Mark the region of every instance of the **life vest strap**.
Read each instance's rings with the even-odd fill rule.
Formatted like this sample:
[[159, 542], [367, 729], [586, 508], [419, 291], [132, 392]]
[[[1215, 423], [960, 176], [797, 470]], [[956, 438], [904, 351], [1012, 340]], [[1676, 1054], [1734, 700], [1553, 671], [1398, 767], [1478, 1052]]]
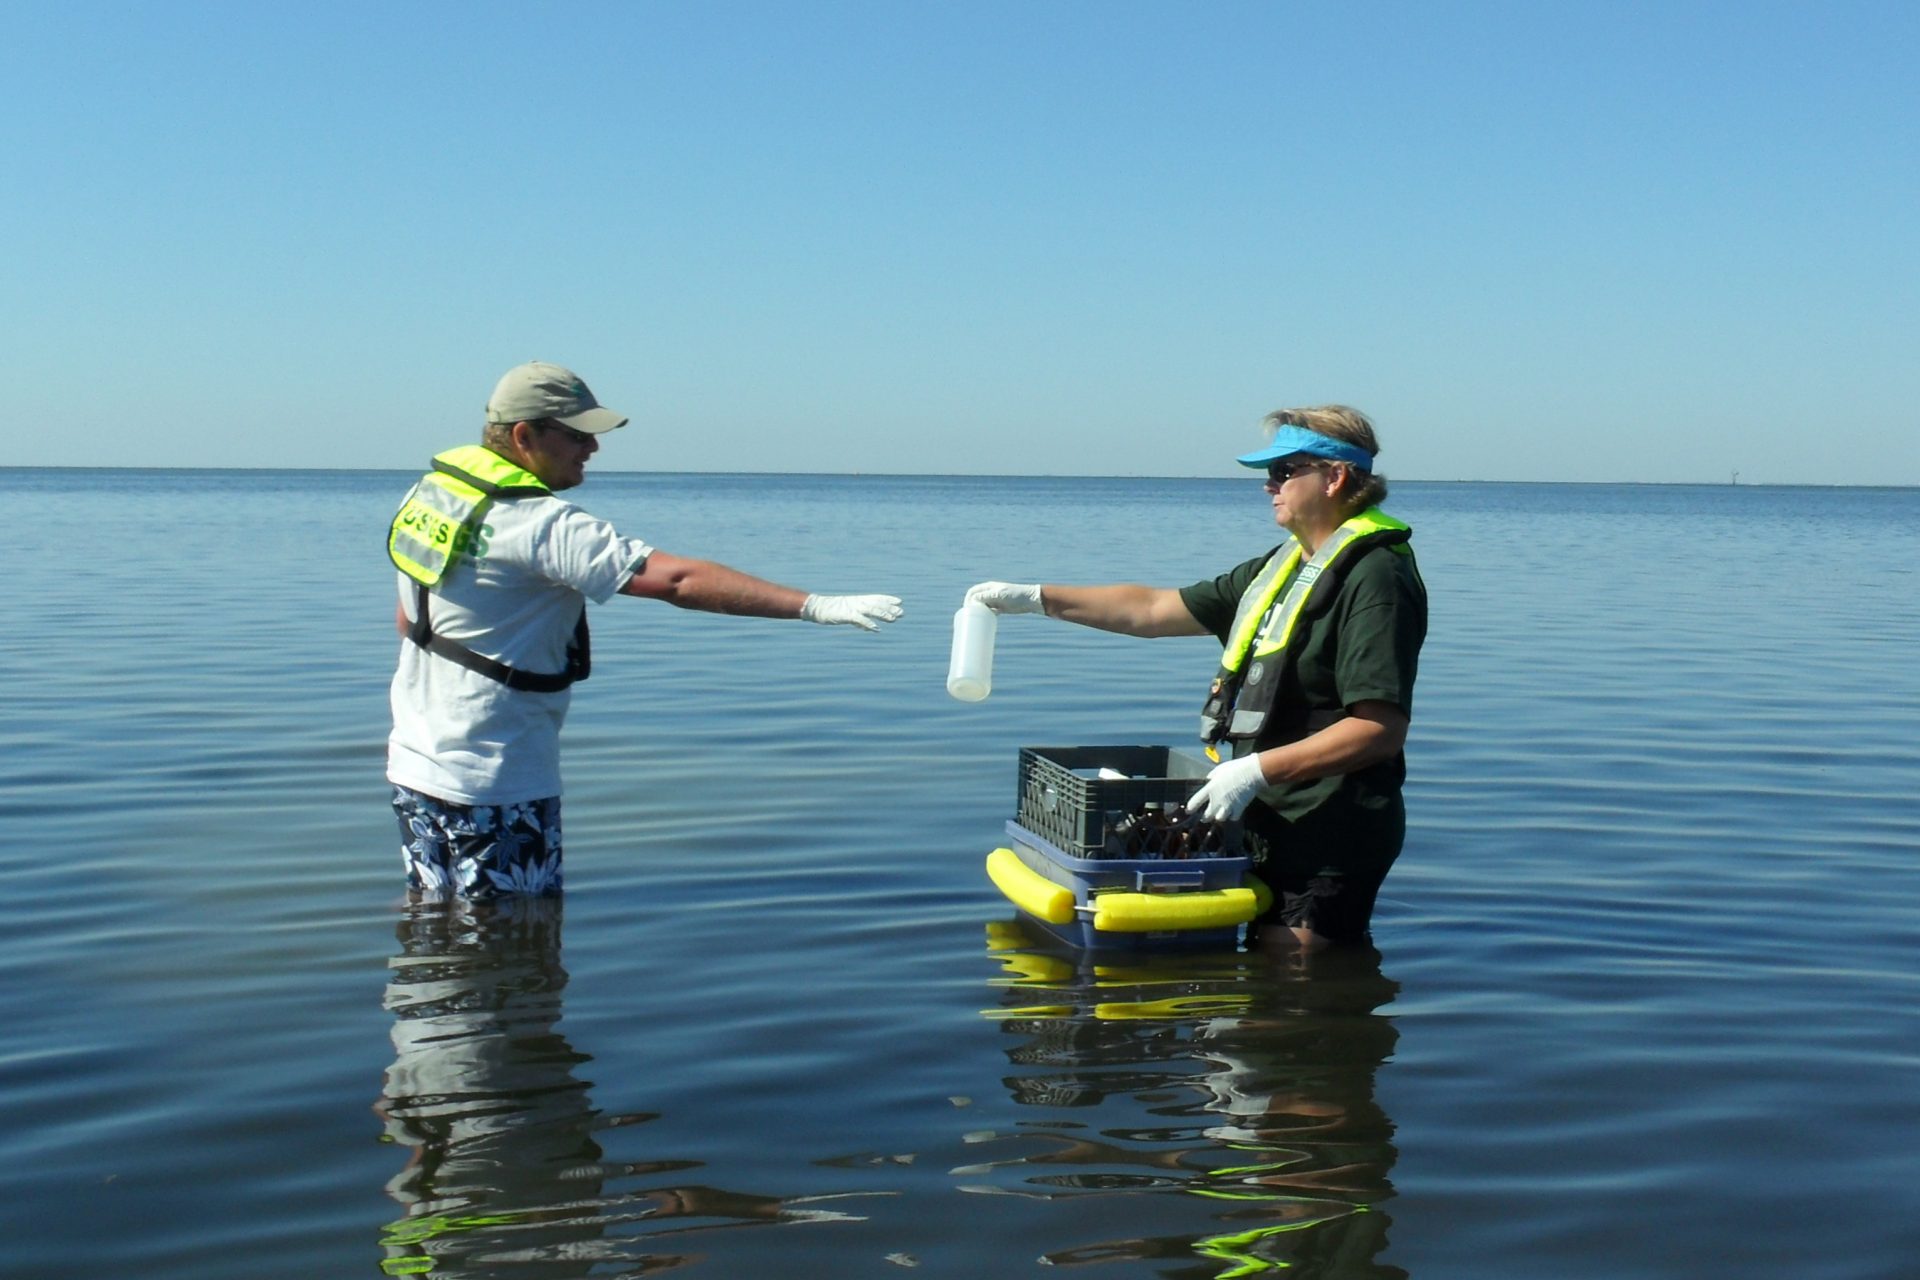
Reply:
[[546, 693], [561, 691], [589, 677], [591, 667], [590, 640], [586, 611], [583, 607], [567, 652], [567, 667], [559, 673], [538, 673], [515, 668], [479, 653], [445, 636], [433, 632], [430, 620], [430, 593], [424, 584], [415, 582], [416, 610], [408, 631], [408, 640], [427, 651], [517, 691]]

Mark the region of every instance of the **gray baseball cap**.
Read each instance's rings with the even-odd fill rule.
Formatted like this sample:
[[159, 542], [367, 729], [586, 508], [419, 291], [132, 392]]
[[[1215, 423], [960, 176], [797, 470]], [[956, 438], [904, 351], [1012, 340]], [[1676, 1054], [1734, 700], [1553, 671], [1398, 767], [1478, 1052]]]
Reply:
[[523, 421], [553, 420], [585, 433], [600, 434], [625, 425], [630, 419], [601, 406], [581, 378], [570, 370], [550, 363], [534, 361], [515, 366], [500, 379], [487, 403], [487, 422], [505, 425]]

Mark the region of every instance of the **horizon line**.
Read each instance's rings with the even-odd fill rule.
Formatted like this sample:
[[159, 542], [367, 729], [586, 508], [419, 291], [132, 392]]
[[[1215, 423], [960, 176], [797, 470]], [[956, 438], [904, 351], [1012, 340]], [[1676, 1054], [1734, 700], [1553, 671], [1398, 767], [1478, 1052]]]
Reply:
[[[1249, 476], [1152, 473], [966, 472], [798, 471], [787, 468], [760, 471], [596, 468], [594, 476], [803, 476], [829, 478], [966, 479], [1095, 479], [1244, 480]], [[1619, 480], [1539, 480], [1389, 476], [1391, 483], [1428, 484], [1589, 485], [1627, 485], [1649, 487], [1834, 488], [1910, 489], [1920, 484], [1790, 483], [1757, 481]], [[383, 466], [367, 467], [73, 464], [36, 464], [0, 463], [0, 471], [232, 472], [239, 473], [300, 472], [335, 474], [419, 474], [416, 468]]]

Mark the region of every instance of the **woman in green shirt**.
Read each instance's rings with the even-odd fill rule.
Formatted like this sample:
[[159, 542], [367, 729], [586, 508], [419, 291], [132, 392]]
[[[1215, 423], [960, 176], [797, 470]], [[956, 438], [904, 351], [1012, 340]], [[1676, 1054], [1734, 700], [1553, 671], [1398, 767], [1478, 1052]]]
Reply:
[[1255, 931], [1262, 947], [1367, 942], [1375, 895], [1404, 843], [1404, 752], [1418, 658], [1427, 623], [1426, 594], [1412, 552], [1409, 527], [1378, 510], [1388, 485], [1372, 468], [1379, 442], [1366, 416], [1342, 405], [1270, 413], [1271, 444], [1237, 460], [1267, 473], [1265, 490], [1288, 541], [1211, 579], [1178, 589], [1136, 585], [978, 584], [966, 596], [1000, 613], [1038, 613], [1098, 629], [1143, 637], [1213, 634], [1225, 649], [1202, 719], [1203, 734], [1223, 758], [1190, 805], [1211, 821], [1242, 819], [1257, 873], [1273, 891], [1275, 904]]

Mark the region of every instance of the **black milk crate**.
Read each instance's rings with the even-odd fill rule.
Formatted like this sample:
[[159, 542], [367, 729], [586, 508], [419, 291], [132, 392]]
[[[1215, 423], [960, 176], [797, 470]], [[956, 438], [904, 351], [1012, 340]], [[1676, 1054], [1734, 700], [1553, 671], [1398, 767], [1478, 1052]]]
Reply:
[[[1109, 857], [1105, 842], [1110, 824], [1152, 802], [1170, 809], [1183, 805], [1205, 780], [1212, 765], [1205, 757], [1165, 746], [1093, 745], [1068, 747], [1024, 747], [1020, 750], [1017, 823], [1073, 858]], [[1240, 823], [1224, 824], [1217, 856], [1234, 856], [1240, 852]], [[1123, 779], [1103, 779], [1096, 775], [1103, 767], [1129, 776]]]

